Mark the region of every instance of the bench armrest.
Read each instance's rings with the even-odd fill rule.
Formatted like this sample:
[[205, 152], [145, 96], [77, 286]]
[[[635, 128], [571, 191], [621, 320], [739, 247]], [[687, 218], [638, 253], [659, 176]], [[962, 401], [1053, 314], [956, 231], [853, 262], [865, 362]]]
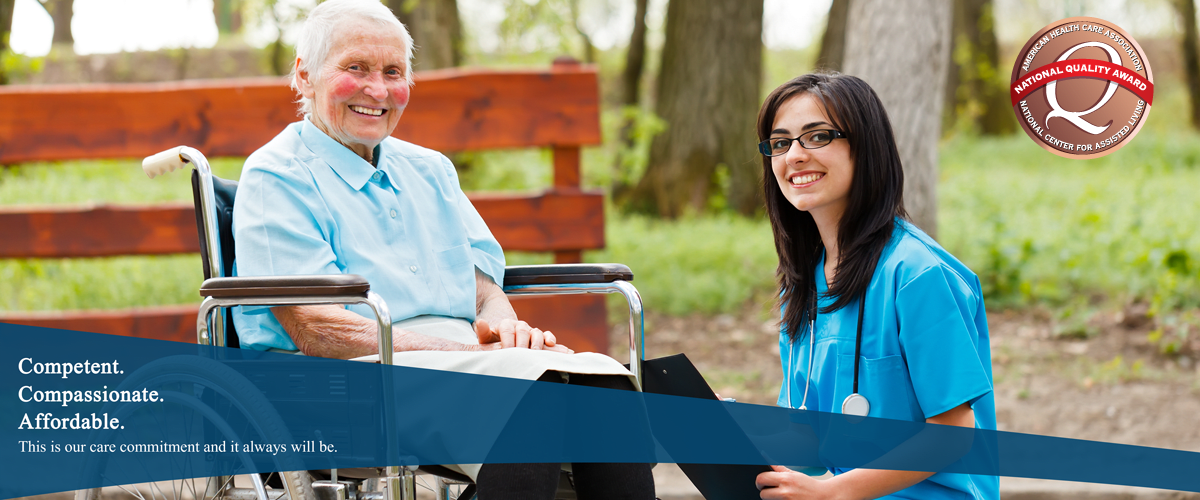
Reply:
[[266, 296], [279, 297], [317, 296], [336, 297], [364, 296], [370, 288], [368, 281], [361, 276], [350, 274], [336, 275], [257, 276], [251, 277], [234, 277], [212, 278], [204, 281], [200, 289], [200, 296], [221, 298], [236, 297], [262, 297]]
[[508, 266], [505, 270], [503, 286], [563, 284], [609, 283], [619, 280], [633, 281], [633, 274], [628, 266], [620, 264], [554, 264], [547, 265]]

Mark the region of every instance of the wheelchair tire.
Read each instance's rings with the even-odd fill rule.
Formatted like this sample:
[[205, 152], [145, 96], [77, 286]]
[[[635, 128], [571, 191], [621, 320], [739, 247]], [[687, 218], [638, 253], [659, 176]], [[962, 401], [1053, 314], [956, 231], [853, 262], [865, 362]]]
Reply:
[[[235, 370], [219, 362], [203, 357], [182, 355], [160, 359], [146, 365], [127, 377], [116, 390], [156, 388], [163, 397], [163, 402], [131, 403], [107, 403], [103, 411], [126, 422], [133, 418], [150, 419], [160, 424], [151, 429], [113, 431], [109, 430], [92, 431], [89, 441], [93, 443], [122, 443], [126, 432], [138, 432], [140, 437], [147, 433], [158, 432], [166, 436], [166, 425], [203, 425], [206, 433], [210, 428], [225, 438], [252, 435], [261, 442], [288, 444], [292, 439], [277, 411], [256, 386]], [[215, 486], [206, 478], [172, 480], [168, 490], [158, 483], [144, 483], [142, 487], [149, 490], [149, 497], [170, 500], [221, 498], [231, 482]], [[285, 487], [284, 498], [291, 500], [315, 500], [309, 473], [299, 469], [285, 453], [275, 457], [275, 470], [289, 469], [278, 473]], [[110, 467], [117, 467], [108, 460], [107, 454], [97, 454], [84, 469], [86, 475], [100, 485]], [[100, 500], [100, 487], [75, 491], [75, 500]], [[238, 457], [230, 461], [247, 472], [253, 463], [246, 454], [233, 453]], [[139, 490], [121, 486], [123, 490], [136, 498], [148, 497]], [[235, 415], [241, 427], [237, 433], [228, 422]], [[186, 464], [172, 474], [187, 478]], [[173, 460], [173, 456], [162, 457], [152, 454], [152, 459]]]

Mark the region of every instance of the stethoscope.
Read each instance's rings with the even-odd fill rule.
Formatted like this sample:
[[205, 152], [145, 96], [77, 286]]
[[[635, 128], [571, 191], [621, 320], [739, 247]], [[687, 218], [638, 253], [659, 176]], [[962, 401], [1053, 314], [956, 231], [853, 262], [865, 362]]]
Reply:
[[[870, 404], [867, 398], [859, 393], [859, 366], [861, 355], [862, 329], [865, 307], [865, 291], [859, 301], [859, 306], [856, 338], [855, 361], [853, 380], [853, 392], [845, 398], [842, 404], [842, 413], [846, 415], [861, 416], [867, 416], [870, 409]], [[810, 324], [809, 332], [810, 346], [810, 353], [802, 402], [798, 410], [807, 410], [806, 404], [811, 378], [811, 374], [815, 349], [815, 320], [817, 312], [817, 294], [814, 283], [812, 294], [812, 300], [809, 312]], [[793, 341], [789, 349], [789, 374], [794, 373], [795, 355]], [[791, 408], [790, 389], [787, 393], [787, 405]]]

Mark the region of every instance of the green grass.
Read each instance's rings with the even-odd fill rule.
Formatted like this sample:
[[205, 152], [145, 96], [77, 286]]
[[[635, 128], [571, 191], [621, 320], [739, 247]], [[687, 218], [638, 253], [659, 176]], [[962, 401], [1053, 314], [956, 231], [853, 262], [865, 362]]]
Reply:
[[642, 296], [646, 309], [678, 315], [692, 312], [716, 313], [738, 310], [749, 300], [762, 295], [773, 296], [774, 271], [777, 264], [770, 228], [765, 222], [730, 216], [693, 218], [670, 222], [641, 217], [614, 215], [609, 218], [607, 226], [607, 250], [587, 253], [585, 260], [593, 262], [617, 262], [627, 264], [635, 273], [634, 283]]
[[1200, 307], [1200, 200], [1200, 138], [1195, 133], [1143, 131], [1131, 144], [1104, 158], [1086, 161], [1068, 160], [1047, 153], [1023, 136], [1000, 139], [961, 138], [948, 142], [943, 149], [939, 202], [939, 241], [980, 275], [991, 306], [1016, 306], [1037, 303], [1061, 305], [1095, 293], [1117, 301], [1152, 300], [1159, 310]]
[[[31, 163], [16, 167], [0, 168], [0, 205], [52, 205], [94, 203], [121, 203], [130, 204], [175, 201], [191, 201], [190, 170], [177, 171], [151, 180], [141, 171], [140, 160], [122, 160], [76, 161]], [[217, 176], [237, 179], [243, 159], [222, 158], [212, 160], [211, 165]]]
[[28, 259], [0, 260], [0, 310], [33, 310], [100, 309], [171, 304], [200, 303], [198, 291], [202, 278], [199, 255], [124, 257], [89, 259]]

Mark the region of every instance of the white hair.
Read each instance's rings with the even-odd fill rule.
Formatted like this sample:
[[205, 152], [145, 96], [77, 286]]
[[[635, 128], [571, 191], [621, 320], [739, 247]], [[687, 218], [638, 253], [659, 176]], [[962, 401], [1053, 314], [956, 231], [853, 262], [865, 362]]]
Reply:
[[[304, 71], [308, 73], [310, 81], [318, 77], [331, 48], [335, 35], [355, 20], [372, 22], [382, 27], [390, 27], [398, 31], [405, 45], [405, 77], [409, 84], [413, 85], [412, 65], [413, 43], [411, 35], [406, 28], [389, 9], [378, 0], [329, 0], [320, 4], [309, 13], [300, 30], [299, 37], [295, 47], [299, 65], [294, 65], [291, 76], [291, 87], [299, 93], [299, 72]], [[302, 113], [310, 113], [312, 109], [311, 100], [301, 95], [298, 101]]]

